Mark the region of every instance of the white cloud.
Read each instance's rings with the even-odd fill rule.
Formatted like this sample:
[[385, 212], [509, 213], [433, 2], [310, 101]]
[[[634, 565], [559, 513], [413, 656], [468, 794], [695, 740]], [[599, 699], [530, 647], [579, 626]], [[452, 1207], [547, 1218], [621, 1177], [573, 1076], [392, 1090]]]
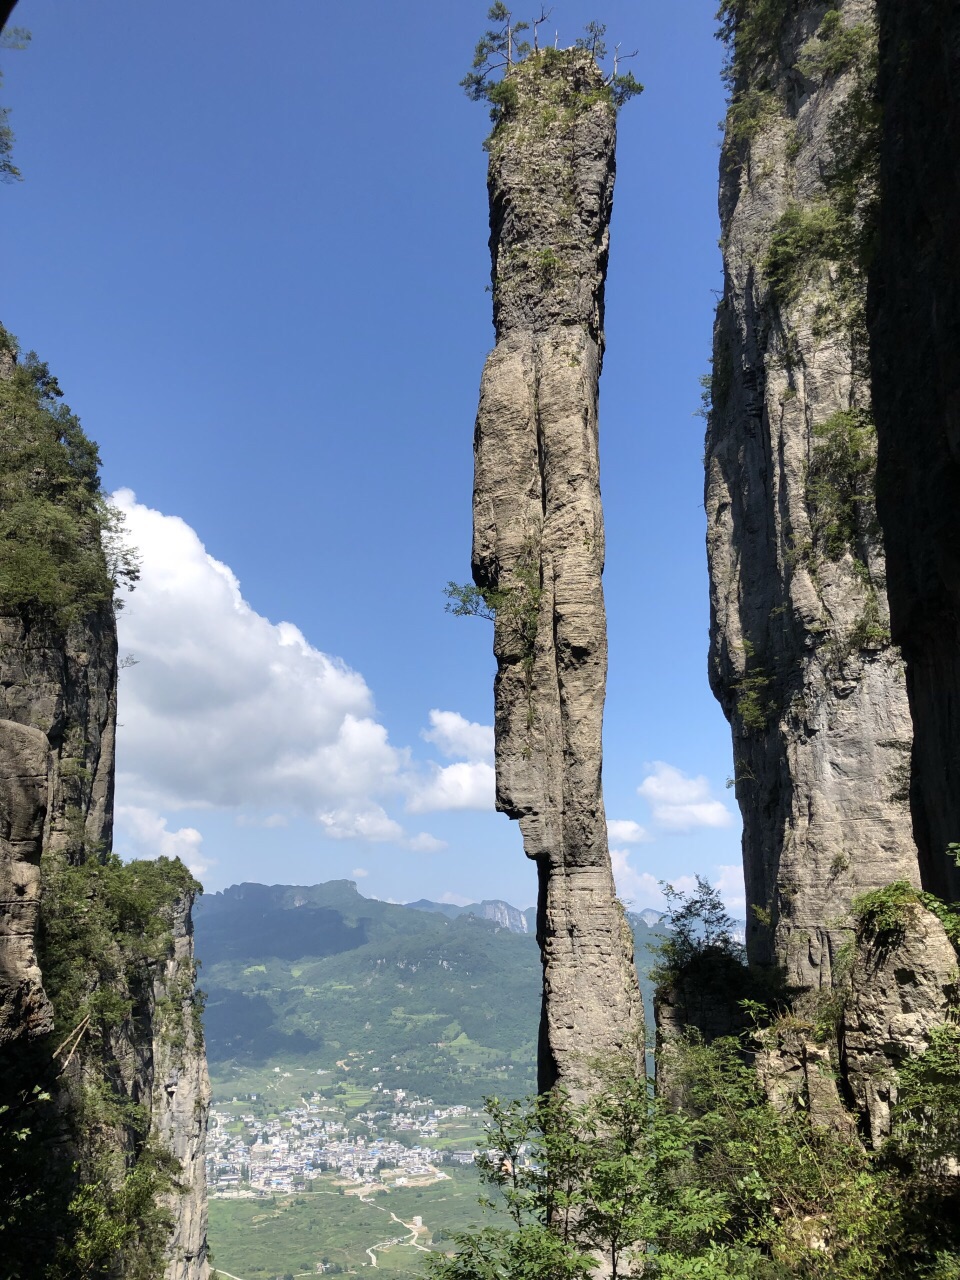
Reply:
[[450, 892], [445, 892], [439, 899], [440, 903], [461, 906], [465, 906], [471, 903], [472, 899]]
[[660, 761], [654, 761], [651, 771], [638, 788], [638, 793], [650, 803], [654, 820], [660, 826], [668, 830], [687, 831], [698, 827], [719, 828], [731, 826], [734, 817], [722, 802], [711, 798], [709, 782], [705, 776], [689, 777], [675, 767]]
[[646, 907], [664, 908], [665, 900], [656, 877], [648, 872], [637, 872], [629, 861], [629, 852], [624, 849], [611, 848], [610, 855], [618, 897], [632, 909], [642, 909]]
[[494, 727], [469, 721], [457, 712], [432, 709], [429, 714], [431, 729], [421, 731], [421, 736], [438, 747], [442, 754], [450, 758], [492, 764], [494, 755]]
[[286, 815], [279, 813], [272, 813], [262, 817], [240, 813], [235, 819], [236, 825], [240, 827], [252, 827], [270, 829], [283, 828], [289, 826], [289, 820]]
[[617, 843], [630, 844], [648, 842], [651, 838], [647, 830], [634, 821], [630, 820], [607, 820], [607, 827], [608, 839]]
[[724, 864], [716, 867], [712, 883], [719, 893], [729, 912], [737, 919], [743, 919], [746, 914], [746, 906], [743, 867], [739, 864], [734, 865]]
[[353, 869], [351, 872], [351, 876], [358, 879], [368, 877], [369, 873], [366, 869], [359, 867]]
[[400, 841], [403, 837], [403, 830], [399, 823], [390, 818], [380, 806], [372, 805], [358, 811], [344, 808], [317, 813], [317, 818], [330, 837], [337, 839], [363, 839], [374, 842]]
[[157, 808], [258, 806], [295, 809], [364, 808], [371, 793], [395, 790], [407, 755], [389, 745], [386, 729], [372, 717], [372, 696], [362, 676], [340, 660], [320, 652], [289, 622], [274, 624], [254, 611], [241, 595], [239, 582], [228, 567], [212, 558], [186, 522], [139, 505], [128, 489], [113, 496], [126, 515], [130, 539], [142, 555], [141, 581], [118, 619], [122, 646], [137, 655], [137, 664], [123, 672], [121, 683], [119, 785], [127, 802]]
[[427, 853], [438, 852], [448, 847], [447, 842], [437, 838], [426, 832], [422, 832], [404, 841], [405, 847], [413, 851]]
[[407, 810], [416, 813], [447, 810], [490, 810], [494, 809], [495, 785], [495, 772], [492, 765], [482, 762], [468, 762], [464, 761], [443, 767], [432, 766], [428, 777], [417, 782], [412, 788], [407, 801]]
[[126, 857], [147, 858], [165, 857], [181, 859], [195, 876], [202, 875], [212, 863], [202, 859], [201, 848], [203, 836], [196, 828], [184, 827], [174, 831], [168, 830], [168, 820], [155, 811], [145, 807], [121, 805], [116, 810], [118, 851]]

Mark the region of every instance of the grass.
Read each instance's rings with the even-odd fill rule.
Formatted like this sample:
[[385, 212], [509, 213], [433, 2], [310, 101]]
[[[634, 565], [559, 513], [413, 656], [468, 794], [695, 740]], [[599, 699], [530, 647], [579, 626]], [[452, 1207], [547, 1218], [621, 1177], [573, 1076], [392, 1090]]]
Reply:
[[[474, 1170], [450, 1168], [449, 1179], [424, 1187], [403, 1187], [378, 1195], [372, 1204], [354, 1195], [340, 1195], [333, 1176], [319, 1180], [316, 1191], [256, 1200], [211, 1200], [209, 1238], [218, 1268], [244, 1280], [271, 1280], [280, 1274], [315, 1274], [316, 1263], [326, 1260], [352, 1273], [371, 1263], [365, 1249], [390, 1238], [409, 1235], [390, 1215], [412, 1224], [414, 1216], [421, 1216], [425, 1230], [418, 1238], [421, 1244], [429, 1244], [435, 1231], [449, 1232], [480, 1224], [484, 1218], [478, 1204], [479, 1182]], [[383, 1280], [418, 1275], [425, 1253], [408, 1245], [396, 1245], [377, 1252], [377, 1275]]]

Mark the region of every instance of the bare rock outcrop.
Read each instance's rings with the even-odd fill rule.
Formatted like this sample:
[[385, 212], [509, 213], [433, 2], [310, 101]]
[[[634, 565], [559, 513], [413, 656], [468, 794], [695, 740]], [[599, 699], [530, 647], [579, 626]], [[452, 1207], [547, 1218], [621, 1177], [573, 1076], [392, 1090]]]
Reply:
[[539, 880], [538, 938], [543, 958], [544, 992], [539, 1071], [543, 1089], [560, 1080], [575, 1087], [589, 1076], [588, 1057], [627, 1050], [641, 1044], [642, 1010], [634, 967], [632, 933], [614, 894], [601, 789], [601, 735], [607, 656], [602, 577], [604, 536], [599, 484], [597, 398], [603, 343], [603, 292], [614, 176], [615, 112], [593, 57], [581, 50], [546, 50], [511, 68], [507, 77], [514, 90], [490, 139], [489, 186], [496, 346], [484, 367], [475, 436], [473, 573], [475, 583], [495, 609], [495, 708], [497, 808], [519, 821], [526, 854], [537, 862]]
[[899, 879], [919, 882], [906, 793], [912, 736], [902, 660], [890, 637], [883, 554], [873, 503], [875, 445], [866, 350], [864, 262], [869, 236], [877, 144], [872, 127], [873, 7], [871, 0], [844, 0], [838, 5], [804, 1], [788, 6], [731, 5], [732, 99], [722, 154], [720, 207], [725, 283], [716, 318], [711, 407], [706, 442], [706, 502], [711, 601], [710, 679], [733, 730], [736, 792], [744, 820], [743, 848], [748, 906], [746, 943], [752, 961], [780, 966], [794, 989], [829, 987], [852, 896]]
[[196, 980], [191, 895], [178, 901], [171, 924], [173, 946], [153, 980], [153, 1010], [173, 1004], [172, 1013], [177, 1034], [170, 1036], [169, 1016], [153, 1019], [150, 1114], [152, 1131], [179, 1162], [179, 1188], [168, 1199], [175, 1227], [167, 1246], [168, 1261], [163, 1280], [201, 1280], [209, 1274], [207, 1255], [206, 1136], [211, 1092], [200, 1022], [193, 995]]
[[944, 854], [947, 844], [960, 841], [960, 539], [957, 535], [957, 511], [960, 498], [960, 81], [960, 11], [951, 0], [878, 0], [880, 102], [882, 106], [878, 250], [871, 271], [871, 354], [878, 443], [878, 511], [886, 542], [892, 634], [906, 660], [907, 686], [916, 734], [913, 750], [911, 802], [924, 886], [942, 898], [960, 900], [960, 870]]
[[893, 930], [883, 933], [859, 930], [851, 973], [851, 989], [843, 1019], [842, 1069], [871, 1144], [878, 1147], [891, 1131], [891, 1110], [897, 1100], [897, 1071], [906, 1059], [924, 1052], [930, 1042], [930, 1031], [946, 1021], [956, 1004], [958, 993], [958, 957], [939, 918], [918, 902], [904, 905], [902, 922]]

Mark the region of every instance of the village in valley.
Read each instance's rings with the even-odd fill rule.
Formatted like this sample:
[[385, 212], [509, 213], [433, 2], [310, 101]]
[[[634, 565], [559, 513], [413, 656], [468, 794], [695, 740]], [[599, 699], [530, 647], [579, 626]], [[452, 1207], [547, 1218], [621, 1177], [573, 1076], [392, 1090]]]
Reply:
[[463, 1105], [436, 1107], [432, 1101], [378, 1085], [373, 1088], [368, 1106], [364, 1110], [346, 1109], [341, 1100], [318, 1092], [280, 1110], [267, 1107], [261, 1093], [214, 1104], [211, 1111], [207, 1150], [208, 1193], [215, 1198], [251, 1198], [309, 1190], [322, 1176], [330, 1179], [342, 1193], [364, 1195], [406, 1186], [424, 1186], [449, 1178], [442, 1165], [473, 1166], [476, 1140], [450, 1145], [457, 1135], [480, 1131], [480, 1112]]

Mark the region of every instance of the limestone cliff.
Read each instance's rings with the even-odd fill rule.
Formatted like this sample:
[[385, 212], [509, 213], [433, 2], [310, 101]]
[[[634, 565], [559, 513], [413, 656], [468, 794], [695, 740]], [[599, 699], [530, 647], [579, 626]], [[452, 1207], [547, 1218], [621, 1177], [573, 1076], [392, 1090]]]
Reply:
[[912, 735], [902, 660], [889, 635], [885, 566], [873, 500], [875, 457], [865, 327], [865, 266], [871, 246], [876, 153], [873, 4], [868, 0], [766, 4], [729, 0], [722, 9], [731, 49], [731, 103], [722, 153], [720, 206], [725, 287], [716, 318], [711, 407], [706, 443], [706, 502], [711, 599], [710, 679], [733, 730], [736, 792], [744, 820], [743, 848], [748, 902], [747, 943], [751, 960], [783, 967], [788, 985], [807, 990], [829, 987], [838, 949], [847, 935], [852, 896], [901, 878], [917, 884], [918, 870], [906, 794]]
[[597, 397], [603, 346], [603, 293], [614, 177], [615, 111], [594, 58], [583, 50], [546, 50], [509, 69], [500, 117], [489, 143], [489, 190], [496, 345], [484, 367], [475, 435], [473, 574], [475, 583], [495, 610], [495, 709], [497, 808], [519, 821], [527, 856], [536, 861], [539, 875], [538, 938], [543, 956], [544, 990], [539, 1069], [543, 1089], [560, 1080], [575, 1086], [588, 1075], [588, 1057], [637, 1046], [642, 1019], [630, 931], [614, 893], [601, 788], [601, 735], [607, 652], [602, 584], [604, 535], [599, 483]]
[[957, 352], [960, 329], [960, 12], [951, 0], [878, 0], [881, 120], [879, 237], [872, 273], [871, 353], [878, 442], [878, 511], [886, 540], [892, 634], [906, 660], [907, 684], [915, 730], [910, 798], [925, 887], [944, 898], [960, 899], [960, 871], [944, 855], [948, 843], [960, 841], [960, 540], [957, 535], [957, 507], [960, 494], [960, 362]]
[[201, 1280], [206, 1275], [203, 1152], [208, 1089], [196, 1001], [190, 908], [197, 886], [179, 862], [122, 864], [111, 854], [118, 648], [112, 598], [117, 578], [133, 566], [116, 541], [114, 519], [99, 490], [97, 451], [63, 405], [54, 378], [34, 356], [19, 361], [12, 338], [0, 329], [0, 902], [0, 1084], [9, 1109], [0, 1114], [0, 1162], [9, 1208], [0, 1227], [0, 1253], [10, 1276], [65, 1277], [82, 1273], [103, 1278], [166, 1274], [167, 1280]]

